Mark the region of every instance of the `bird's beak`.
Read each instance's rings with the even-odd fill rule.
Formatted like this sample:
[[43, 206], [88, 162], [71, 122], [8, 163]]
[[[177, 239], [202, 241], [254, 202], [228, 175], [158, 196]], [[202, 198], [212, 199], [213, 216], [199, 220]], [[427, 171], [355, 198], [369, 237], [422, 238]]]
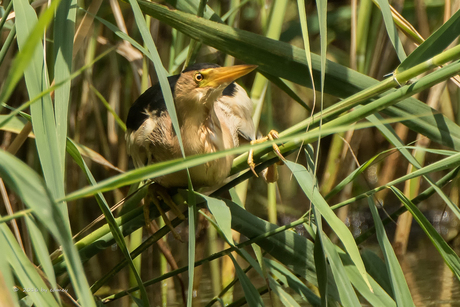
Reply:
[[207, 79], [208, 81], [206, 85], [211, 87], [216, 88], [222, 85], [227, 85], [239, 78], [249, 73], [258, 67], [257, 65], [235, 65], [237, 66], [224, 67], [212, 68], [207, 71], [202, 72], [207, 74]]

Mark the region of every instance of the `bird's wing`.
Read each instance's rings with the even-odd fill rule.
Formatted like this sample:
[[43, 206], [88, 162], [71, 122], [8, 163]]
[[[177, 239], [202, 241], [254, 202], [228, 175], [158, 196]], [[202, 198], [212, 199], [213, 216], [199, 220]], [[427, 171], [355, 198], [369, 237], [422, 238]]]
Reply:
[[[133, 104], [130, 108], [126, 122], [127, 129], [126, 136], [127, 152], [132, 158], [136, 168], [146, 165], [153, 158], [153, 154], [149, 149], [149, 139], [151, 133], [158, 123], [158, 119], [162, 116], [169, 116], [167, 112], [166, 106], [159, 83], [146, 90]], [[173, 76], [168, 78], [168, 79], [172, 92], [179, 76]]]
[[[137, 99], [131, 107], [129, 111], [126, 123], [128, 129], [134, 131], [140, 128], [142, 125], [149, 117], [148, 112], [154, 116], [160, 116], [162, 112], [167, 112], [166, 106], [160, 85], [157, 83], [148, 89], [140, 96]], [[176, 75], [174, 76], [168, 77], [169, 84], [173, 93], [176, 82], [180, 75]]]

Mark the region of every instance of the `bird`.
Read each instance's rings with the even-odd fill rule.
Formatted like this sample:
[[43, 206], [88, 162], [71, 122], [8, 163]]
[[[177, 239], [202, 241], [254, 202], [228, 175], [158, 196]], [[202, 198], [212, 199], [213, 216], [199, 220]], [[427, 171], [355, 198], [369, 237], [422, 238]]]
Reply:
[[[244, 89], [234, 81], [256, 69], [257, 65], [238, 65], [227, 67], [221, 67], [217, 64], [199, 63], [186, 68], [178, 75], [167, 77], [172, 92], [184, 148], [185, 156], [209, 153], [230, 149], [238, 146], [244, 142], [250, 143], [256, 141], [256, 131], [252, 118], [253, 103]], [[132, 157], [134, 166], [138, 168], [149, 164], [161, 162], [182, 157], [181, 149], [168, 112], [166, 106], [160, 85], [156, 84], [148, 89], [134, 102], [129, 111], [126, 124], [127, 128], [126, 137], [128, 154]], [[193, 186], [197, 188], [215, 186], [221, 183], [229, 176], [232, 165], [233, 156], [230, 155], [190, 168], [190, 175]], [[185, 170], [155, 178], [155, 182], [166, 188], [186, 188], [188, 184], [188, 178]]]

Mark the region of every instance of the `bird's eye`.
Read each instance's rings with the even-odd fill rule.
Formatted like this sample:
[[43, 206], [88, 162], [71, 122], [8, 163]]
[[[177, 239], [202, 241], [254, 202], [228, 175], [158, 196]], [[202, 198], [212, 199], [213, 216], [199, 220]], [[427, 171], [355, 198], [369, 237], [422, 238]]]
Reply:
[[203, 80], [204, 78], [204, 76], [200, 73], [196, 73], [194, 77], [195, 81], [199, 82]]

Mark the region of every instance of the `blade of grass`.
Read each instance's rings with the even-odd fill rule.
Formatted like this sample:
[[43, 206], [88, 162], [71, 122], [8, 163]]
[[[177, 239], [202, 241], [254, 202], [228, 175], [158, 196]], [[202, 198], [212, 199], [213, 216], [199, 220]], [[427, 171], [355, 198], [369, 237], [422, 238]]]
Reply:
[[202, 194], [196, 193], [205, 199], [209, 210], [213, 215], [217, 223], [225, 238], [230, 245], [234, 245], [232, 236], [231, 223], [231, 215], [229, 209], [223, 201], [215, 198], [206, 196]]
[[[36, 144], [43, 173], [48, 186], [54, 198], [61, 198], [65, 193], [63, 170], [61, 162], [63, 158], [59, 150], [56, 131], [54, 111], [50, 95], [46, 95], [41, 98], [39, 102], [31, 105], [32, 124], [36, 140]], [[33, 55], [31, 63], [24, 71], [24, 75], [29, 96], [33, 98], [49, 88], [49, 81], [42, 48], [37, 46]], [[17, 31], [19, 51], [23, 50], [27, 47], [27, 40], [32, 33], [34, 28], [43, 26], [38, 21], [34, 10], [29, 4], [27, 0], [14, 0], [14, 7], [16, 15], [16, 22], [22, 25]], [[54, 10], [60, 1], [55, 1], [43, 14], [53, 14]], [[59, 208], [62, 212], [63, 216], [68, 216], [66, 203], [60, 203]], [[66, 224], [70, 227], [68, 218], [65, 218]]]
[[268, 280], [270, 287], [270, 288], [278, 297], [283, 305], [285, 306], [300, 307], [300, 306], [293, 297], [286, 292], [282, 287], [273, 277], [269, 276], [268, 275]]
[[406, 55], [400, 39], [398, 35], [397, 29], [395, 25], [390, 7], [388, 0], [376, 0], [379, 6], [382, 13], [386, 29], [391, 42], [395, 50], [397, 55], [400, 62], [402, 62], [406, 59]]
[[[166, 2], [176, 9], [195, 15], [198, 13], [201, 0], [186, 0], [180, 1], [170, 0], [166, 0]], [[210, 20], [221, 23], [224, 23], [220, 17], [214, 11], [209, 5], [206, 5], [204, 12], [203, 17]]]
[[[366, 267], [367, 271], [377, 282], [383, 288], [386, 293], [384, 294], [392, 300], [392, 305], [395, 306], [395, 302], [391, 299], [390, 295], [393, 296], [391, 287], [391, 283], [389, 277], [384, 261], [375, 253], [379, 251], [374, 252], [369, 249], [363, 248], [361, 251], [361, 255]], [[381, 222], [386, 226], [385, 225], [384, 221]], [[388, 307], [391, 304], [387, 304]]]
[[[50, 282], [53, 289], [57, 289], [57, 284], [55, 274], [49, 255], [48, 249], [45, 241], [40, 230], [37, 226], [35, 222], [30, 215], [26, 215], [25, 218], [27, 229], [29, 233], [33, 247], [39, 263], [40, 263], [44, 273], [49, 282]], [[60, 302], [60, 298], [56, 291], [54, 294], [58, 302]]]
[[[61, 81], [66, 80], [71, 76], [72, 68], [73, 36], [74, 38], [77, 6], [77, 0], [63, 1], [58, 7], [55, 14], [54, 31], [54, 82], [57, 83]], [[61, 157], [61, 168], [64, 176], [65, 172], [65, 157], [67, 133], [68, 115], [71, 82], [68, 81], [55, 90], [55, 112], [57, 143], [57, 147]]]
[[[143, 298], [143, 303], [148, 302], [148, 296], [145, 288], [143, 285], [141, 277], [137, 271], [125, 242], [124, 237], [121, 231], [118, 227], [115, 220], [111, 210], [104, 197], [102, 193], [99, 193], [95, 195], [99, 206], [105, 217], [115, 240], [117, 244], [124, 256], [127, 260], [130, 267], [140, 288], [141, 294]], [[74, 160], [78, 165], [85, 173], [88, 181], [92, 184], [96, 184], [96, 182], [90, 171], [79, 152], [75, 144], [70, 140], [68, 140], [68, 151]]]
[[[13, 285], [14, 287], [14, 279], [11, 267], [6, 257], [0, 257], [0, 296], [5, 306], [10, 306], [19, 307], [17, 300], [17, 294], [14, 290]], [[3, 235], [0, 235], [0, 247], [2, 247], [2, 250], [5, 250], [7, 245], [6, 241], [4, 239]], [[6, 252], [4, 255], [6, 256]]]
[[[362, 279], [359, 272], [353, 264], [349, 256], [342, 250], [336, 246], [336, 249], [341, 259], [345, 269], [347, 275], [354, 287], [362, 296], [366, 300], [373, 306], [390, 307], [396, 307], [396, 303], [377, 280], [371, 275], [367, 265], [366, 268], [369, 274], [369, 280], [372, 286], [373, 292], [371, 292]], [[365, 259], [362, 253], [362, 259], [366, 265]]]
[[274, 84], [288, 95], [294, 100], [311, 113], [312, 109], [301, 99], [293, 89], [280, 78], [275, 77], [272, 75], [262, 72], [260, 72], [264, 77]]
[[[12, 119], [8, 121], [5, 125], [0, 126], [0, 130], [8, 131], [14, 133], [19, 134], [24, 127], [24, 126], [27, 122], [28, 121], [21, 117], [12, 117]], [[0, 115], [0, 122], [3, 122], [7, 117], [7, 115]], [[33, 133], [31, 132], [30, 131], [29, 136], [30, 137], [34, 137]]]
[[[328, 254], [323, 242], [328, 239], [327, 238], [322, 229], [322, 221], [323, 219], [321, 213], [313, 201], [310, 202], [313, 213], [314, 214], [310, 216], [308, 224], [304, 223], [304, 227], [309, 233], [312, 238], [315, 238], [314, 245], [314, 257], [316, 268], [316, 274], [321, 301], [322, 306], [328, 306], [329, 302], [329, 293], [333, 291], [337, 293], [338, 299], [340, 299], [340, 293], [337, 288], [338, 287], [332, 275], [332, 269], [327, 260]], [[312, 187], [312, 190], [318, 187], [318, 183], [316, 177], [314, 176], [315, 168], [315, 164], [314, 159], [315, 155], [313, 147], [309, 144], [305, 149], [306, 162], [308, 175], [314, 180]], [[334, 287], [331, 286], [332, 282]]]
[[[448, 161], [444, 161], [444, 159], [434, 165], [430, 165], [423, 167], [423, 168], [399, 178], [396, 179], [384, 185], [368, 191], [364, 193], [358, 195], [340, 203], [333, 206], [332, 209], [336, 209], [372, 195], [382, 190], [392, 186], [396, 185], [405, 181], [416, 177], [434, 172], [451, 168], [455, 168], [447, 175], [443, 177], [442, 184], [444, 186], [447, 182], [443, 180], [452, 180], [458, 173], [459, 169], [457, 168], [460, 163], [460, 156], [457, 154], [452, 157], [448, 158]], [[419, 196], [423, 195], [420, 201], [425, 199], [430, 196], [434, 193], [435, 190], [432, 185], [431, 187], [421, 194]], [[361, 243], [370, 236], [368, 232], [365, 239], [361, 238], [356, 241]], [[401, 214], [402, 212], [398, 212]]]
[[189, 199], [188, 197], [189, 204], [188, 202], [189, 230], [189, 234], [188, 241], [189, 239], [188, 250], [188, 271], [189, 269], [188, 278], [188, 282], [187, 307], [192, 307], [193, 296], [194, 288], [193, 290], [194, 278], [194, 266], [195, 260], [196, 238], [196, 224], [198, 216], [196, 203], [195, 201], [195, 197], [190, 197], [190, 192], [188, 193]]
[[[319, 25], [321, 58], [320, 69], [320, 90], [321, 94], [320, 105], [321, 114], [323, 113], [324, 101], [324, 95], [326, 72], [327, 43], [327, 0], [316, 0], [317, 6], [318, 17]], [[320, 152], [321, 136], [318, 139], [315, 163], [315, 167], [313, 171], [315, 178], [316, 176], [316, 165], [318, 165], [319, 155]], [[320, 114], [319, 131], [321, 131], [322, 125], [323, 120]], [[314, 86], [312, 90], [315, 90]]]
[[[188, 51], [184, 66], [186, 67], [194, 63], [195, 63], [196, 58], [197, 54], [201, 47], [201, 42], [191, 39], [188, 47]], [[203, 14], [205, 9], [207, 5], [207, 0], [200, 0], [198, 8], [196, 13], [197, 17], [203, 17]]]
[[245, 296], [249, 306], [265, 306], [259, 293], [255, 287], [251, 282], [239, 265], [236, 260], [230, 252], [229, 256], [231, 259], [235, 267], [236, 273], [241, 283], [243, 290]]
[[17, 219], [25, 216], [29, 214], [30, 213], [32, 213], [32, 209], [26, 209], [24, 210], [18, 211], [13, 214], [6, 216], [2, 218], [0, 218], [0, 224], [8, 222], [13, 219]]
[[[255, 269], [255, 270], [262, 278], [266, 278], [266, 276], [264, 276], [264, 271], [263, 273], [262, 268], [258, 261], [251, 256], [246, 250], [242, 249], [238, 249], [237, 251], [242, 258], [243, 258], [249, 263], [251, 267]], [[259, 251], [261, 251], [260, 249], [259, 247]], [[262, 264], [264, 263], [262, 262], [261, 262]]]
[[[0, 165], [0, 175], [8, 187], [14, 191], [34, 213], [41, 223], [46, 226], [51, 233], [62, 247], [65, 258], [69, 264], [68, 271], [78, 298], [84, 306], [96, 306], [90, 291], [78, 253], [72, 241], [72, 237], [67, 223], [68, 219], [61, 211], [56, 204], [42, 179], [29, 167], [17, 158], [8, 153], [0, 150], [0, 159], [2, 162]], [[7, 227], [4, 223], [0, 227]]]
[[314, 306], [321, 306], [321, 301], [319, 297], [303, 283], [300, 279], [278, 262], [272, 260], [267, 258], [263, 258], [264, 262], [269, 269], [271, 274], [277, 279], [282, 281], [284, 285], [288, 285], [292, 289], [301, 295], [302, 299]]
[[[351, 307], [360, 305], [358, 298], [352, 286], [349, 278], [345, 270], [344, 265], [341, 260], [334, 244], [330, 240], [330, 239], [323, 235], [323, 240], [324, 248], [327, 254], [328, 262], [331, 268], [332, 273], [334, 277], [340, 297], [340, 301], [343, 306], [349, 306]], [[366, 274], [366, 279], [368, 283], [367, 287], [373, 292], [372, 288], [370, 284], [369, 279]]]
[[375, 156], [371, 158], [356, 169], [345, 178], [338, 184], [323, 198], [328, 199], [329, 199], [335, 195], [343, 189], [347, 184], [351, 182], [355, 179], [361, 174], [378, 159], [392, 152], [393, 150], [394, 149], [390, 149], [379, 153]]
[[[307, 22], [307, 17], [305, 7], [305, 0], [298, 0], [297, 2], [299, 18], [300, 20], [302, 35], [306, 59], [311, 80], [314, 80], [313, 73], [313, 69], [311, 55], [309, 38]], [[314, 92], [315, 94], [315, 90], [314, 82], [312, 84]]]
[[354, 239], [351, 233], [342, 221], [336, 216], [322, 196], [320, 194], [318, 190], [314, 185], [315, 181], [305, 168], [301, 165], [286, 160], [286, 164], [293, 174], [304, 192], [312, 202], [342, 242], [359, 271], [362, 277], [370, 289], [371, 289], [364, 266]]
[[395, 187], [390, 187], [394, 193], [401, 201], [427, 235], [441, 255], [446, 263], [458, 279], [460, 279], [460, 258], [445, 241], [439, 233], [435, 229], [423, 214], [400, 190]]
[[6, 224], [2, 224], [0, 227], [0, 242], [2, 249], [2, 253], [12, 268], [17, 278], [22, 286], [21, 292], [30, 297], [37, 306], [43, 306], [58, 307], [59, 305], [40, 276], [35, 267], [29, 260], [19, 246], [16, 240]]
[[401, 267], [395, 253], [387, 236], [376, 207], [371, 196], [368, 199], [369, 206], [377, 229], [377, 238], [385, 260], [390, 279], [394, 297], [397, 305], [400, 306], [415, 306], [413, 301]]
[[[318, 287], [320, 295], [321, 301], [321, 306], [327, 306], [329, 299], [329, 294], [331, 291], [330, 283], [334, 282], [331, 275], [331, 271], [330, 266], [328, 266], [327, 258], [327, 254], [323, 245], [323, 235], [317, 232], [319, 231], [314, 232], [313, 227], [307, 228], [305, 229], [309, 230], [310, 235], [315, 238], [314, 251], [314, 257], [316, 269], [316, 276], [318, 283]], [[316, 207], [313, 207], [314, 211], [315, 222], [316, 230], [322, 230], [322, 219], [321, 215]], [[336, 289], [338, 296], [340, 295]]]
[[364, 66], [365, 68], [366, 52], [367, 45], [368, 39], [368, 35], [370, 28], [370, 19], [372, 15], [372, 0], [364, 0], [359, 2], [359, 7], [357, 16], [356, 39], [356, 47], [357, 69], [358, 71], [364, 73], [365, 71]]

